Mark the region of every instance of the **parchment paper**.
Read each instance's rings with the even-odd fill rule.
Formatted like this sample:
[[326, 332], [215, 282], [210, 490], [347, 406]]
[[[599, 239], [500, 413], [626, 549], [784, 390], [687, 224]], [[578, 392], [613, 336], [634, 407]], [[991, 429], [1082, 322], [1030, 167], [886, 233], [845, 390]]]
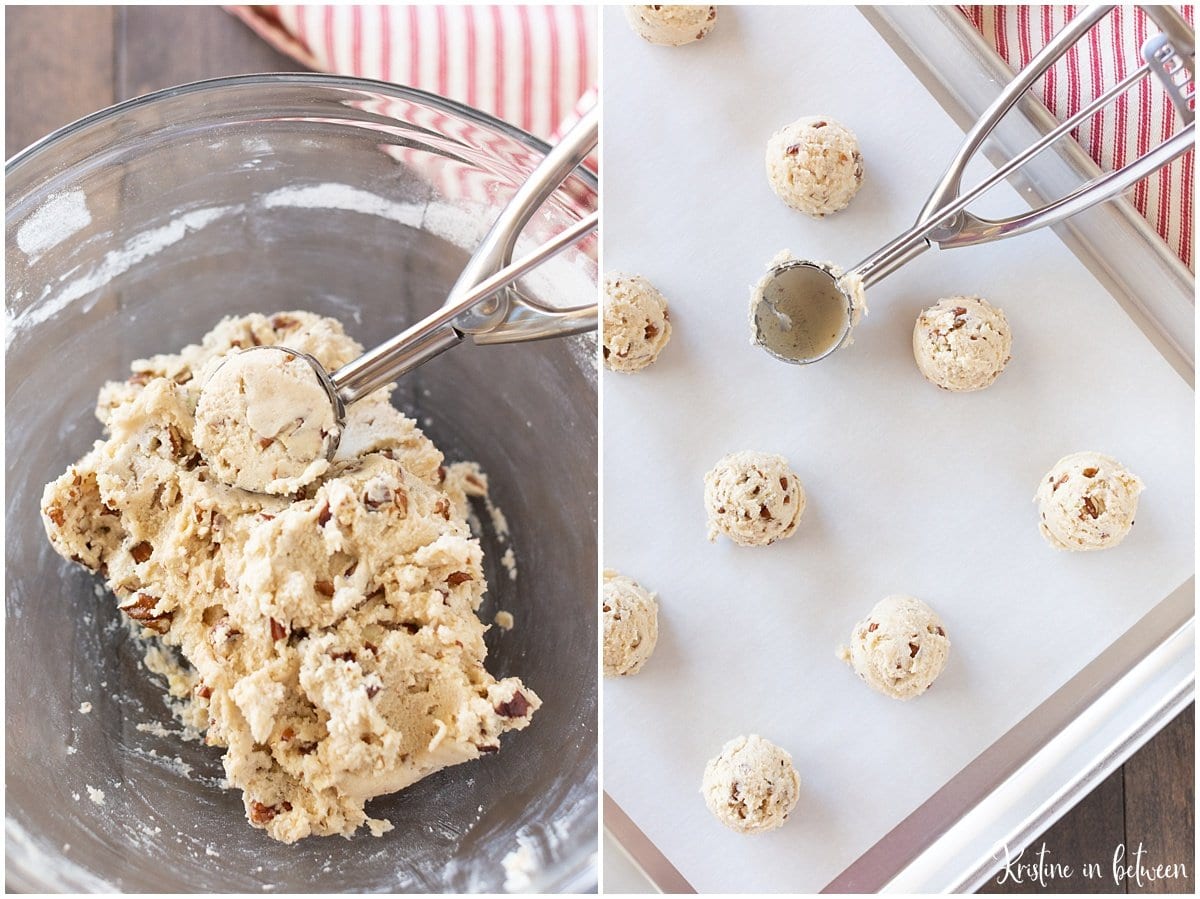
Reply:
[[[961, 133], [854, 8], [724, 7], [709, 39], [680, 49], [651, 46], [630, 32], [618, 7], [605, 8], [604, 266], [648, 276], [670, 299], [674, 337], [655, 366], [635, 376], [607, 374], [604, 380], [604, 561], [661, 594], [658, 650], [640, 675], [604, 681], [605, 788], [699, 891], [818, 890], [1194, 572], [1193, 393], [1051, 231], [982, 247], [929, 253], [868, 291], [870, 314], [857, 331], [855, 344], [814, 367], [787, 367], [749, 344], [748, 289], [779, 249], [849, 266], [909, 225], [961, 139]], [[1135, 528], [1120, 547], [1100, 553], [1055, 553], [1038, 535], [1033, 495], [1039, 479], [1060, 456], [1088, 448], [1116, 456], [1147, 482]], [[876, 600], [896, 591], [920, 596], [943, 615], [953, 646], [948, 667], [928, 695], [904, 704], [873, 693], [835, 658], [835, 649]], [[810, 503], [795, 537], [764, 549], [705, 542], [702, 474], [726, 452], [750, 448], [786, 454], [806, 487]], [[951, 395], [923, 381], [911, 357], [911, 328], [920, 308], [953, 293], [981, 293], [1006, 311], [1014, 334], [1013, 361], [995, 385], [982, 393]], [[813, 222], [776, 200], [763, 174], [764, 143], [776, 127], [810, 113], [832, 116], [858, 132], [867, 180], [848, 210]], [[711, 818], [698, 791], [704, 764], [730, 737], [757, 731], [792, 752], [804, 783], [794, 817], [780, 831], [758, 836], [735, 835]], [[983, 211], [1026, 208], [1004, 185]]]

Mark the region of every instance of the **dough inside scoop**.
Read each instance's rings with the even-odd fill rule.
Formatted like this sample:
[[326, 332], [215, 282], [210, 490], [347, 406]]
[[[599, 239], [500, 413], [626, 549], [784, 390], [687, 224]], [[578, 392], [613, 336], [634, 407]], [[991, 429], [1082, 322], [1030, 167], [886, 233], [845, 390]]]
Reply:
[[280, 495], [293, 494], [328, 471], [330, 450], [336, 446], [340, 431], [334, 403], [309, 359], [283, 347], [255, 347], [227, 357], [211, 371], [202, 388], [196, 410], [195, 444], [222, 482], [254, 492]]

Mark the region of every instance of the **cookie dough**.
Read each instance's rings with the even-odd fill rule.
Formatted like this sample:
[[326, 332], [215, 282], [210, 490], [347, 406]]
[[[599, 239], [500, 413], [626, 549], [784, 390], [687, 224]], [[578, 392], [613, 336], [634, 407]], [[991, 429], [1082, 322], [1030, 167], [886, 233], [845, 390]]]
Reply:
[[1010, 358], [1012, 337], [1004, 312], [977, 296], [956, 296], [941, 299], [918, 316], [912, 338], [914, 356], [919, 369], [926, 379], [943, 389], [960, 392], [981, 390], [991, 385], [999, 376]]
[[613, 272], [607, 275], [604, 281], [603, 327], [603, 359], [610, 370], [627, 373], [637, 372], [655, 362], [670, 338], [671, 332], [668, 305], [664, 296], [644, 277]]
[[701, 40], [710, 32], [716, 23], [717, 11], [716, 6], [659, 5], [631, 5], [625, 7], [625, 15], [632, 29], [649, 43], [668, 46], [679, 46]]
[[787, 752], [757, 734], [735, 738], [724, 745], [719, 755], [708, 762], [705, 769], [701, 790], [708, 808], [719, 821], [731, 829], [743, 833], [759, 833], [776, 829], [784, 824], [797, 803], [801, 781]]
[[194, 442], [211, 469], [223, 482], [252, 491], [290, 495], [323, 475], [329, 468], [327, 457], [340, 432], [331, 398], [307, 359], [272, 347], [255, 347], [227, 355], [204, 377], [195, 412]]
[[892, 595], [881, 600], [864, 619], [857, 623], [852, 631], [850, 645], [839, 647], [838, 657], [851, 665], [857, 675], [875, 690], [894, 699], [907, 700], [926, 692], [941, 673], [948, 659], [950, 643], [941, 620], [931, 608], [918, 599], [905, 595]]
[[704, 497], [708, 521], [708, 540], [713, 543], [722, 534], [741, 546], [764, 546], [792, 535], [795, 531], [806, 505], [806, 496], [802, 485], [785, 458], [779, 455], [750, 451], [740, 451], [722, 458], [705, 476]]
[[820, 218], [845, 208], [860, 188], [864, 177], [863, 161], [856, 136], [846, 127], [826, 116], [803, 117], [777, 131], [767, 143], [765, 161], [767, 178], [772, 189], [788, 206], [814, 218]]
[[1046, 541], [1057, 550], [1092, 551], [1115, 546], [1123, 540], [1133, 526], [1143, 482], [1112, 457], [1094, 452], [1078, 452], [1060, 459], [1041, 481], [1035, 497], [1040, 512], [1039, 529]]
[[349, 835], [365, 823], [377, 834], [391, 826], [364, 813], [367, 800], [403, 788], [437, 770], [499, 750], [502, 733], [527, 726], [541, 701], [515, 676], [497, 681], [485, 669], [484, 626], [476, 614], [485, 590], [481, 550], [466, 521], [475, 466], [444, 466], [441, 452], [390, 401], [386, 387], [350, 406], [339, 450], [322, 480], [289, 497], [252, 493], [220, 482], [196, 448], [194, 412], [203, 371], [238, 348], [280, 344], [311, 355], [331, 370], [362, 352], [336, 320], [293, 312], [223, 320], [204, 340], [177, 353], [134, 362], [132, 378], [105, 386], [96, 409], [108, 436], [46, 488], [42, 503], [43, 524], [56, 551], [107, 578], [119, 606], [144, 635], [187, 660], [186, 674], [171, 679], [173, 693], [187, 695], [187, 715], [205, 731], [208, 744], [224, 747], [228, 783], [241, 790], [249, 821], [285, 843], [311, 835]]
[[604, 626], [603, 665], [605, 676], [624, 676], [638, 673], [655, 649], [658, 632], [657, 615], [658, 609], [655, 597], [631, 578], [610, 570], [604, 570], [602, 609]]

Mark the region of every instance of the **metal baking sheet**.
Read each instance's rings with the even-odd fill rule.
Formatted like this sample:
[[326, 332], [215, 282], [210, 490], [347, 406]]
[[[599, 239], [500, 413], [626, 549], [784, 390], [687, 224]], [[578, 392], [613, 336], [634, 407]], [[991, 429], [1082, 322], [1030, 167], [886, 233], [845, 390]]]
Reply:
[[[1019, 846], [1151, 734], [1193, 692], [1193, 415], [1190, 275], [1143, 234], [1119, 205], [1091, 213], [1072, 233], [1036, 235], [993, 247], [929, 254], [876, 287], [856, 345], [814, 369], [785, 369], [749, 346], [744, 324], [748, 285], [779, 248], [850, 263], [908, 224], [960, 138], [965, 96], [939, 97], [919, 57], [901, 60], [906, 28], [921, 33], [921, 59], [956, 53], [954, 76], [968, 85], [1000, 78], [944, 10], [917, 10], [903, 23], [883, 21], [894, 10], [723, 8], [719, 26], [704, 43], [674, 51], [646, 46], [629, 34], [619, 10], [606, 10], [605, 266], [645, 273], [673, 300], [674, 339], [654, 370], [605, 382], [605, 560], [661, 593], [662, 633], [656, 657], [637, 678], [605, 683], [606, 824], [651, 879], [669, 890], [968, 890], [990, 874], [998, 841]], [[1134, 534], [1112, 553], [1062, 557], [1039, 543], [1030, 500], [1037, 478], [1060, 454], [1105, 447], [1151, 481]], [[929, 696], [903, 707], [870, 693], [833, 659], [833, 649], [879, 595], [904, 591], [923, 596], [946, 618], [955, 647], [950, 666]], [[753, 446], [789, 454], [813, 501], [795, 540], [763, 551], [705, 544], [699, 486], [703, 471], [723, 452]], [[919, 307], [956, 290], [985, 293], [1008, 311], [1015, 337], [1013, 366], [987, 394], [951, 398], [923, 384], [912, 365], [906, 337]], [[761, 171], [761, 148], [774, 127], [810, 112], [831, 115], [859, 131], [869, 180], [849, 211], [822, 222], [803, 222], [770, 195]], [[726, 738], [759, 731], [792, 751], [806, 785], [793, 821], [775, 834], [743, 839], [710, 819], [697, 792], [702, 766]], [[1091, 258], [1107, 236], [1122, 247], [1121, 259]], [[996, 205], [1020, 208], [1021, 195], [1006, 188]]]

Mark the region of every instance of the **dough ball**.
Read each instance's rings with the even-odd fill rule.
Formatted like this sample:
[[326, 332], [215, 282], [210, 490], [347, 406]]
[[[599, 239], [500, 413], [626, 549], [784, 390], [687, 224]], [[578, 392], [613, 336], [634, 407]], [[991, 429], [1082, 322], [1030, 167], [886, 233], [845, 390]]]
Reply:
[[839, 647], [839, 657], [850, 664], [859, 677], [875, 690], [895, 699], [908, 700], [925, 692], [941, 673], [948, 659], [950, 643], [941, 620], [931, 608], [916, 598], [905, 595], [892, 595], [883, 599], [852, 630], [850, 646]]
[[708, 539], [714, 542], [721, 533], [740, 546], [763, 546], [793, 535], [805, 508], [806, 498], [802, 484], [783, 456], [751, 451], [734, 452], [720, 460], [705, 476], [705, 502], [708, 519]]
[[625, 15], [630, 25], [635, 32], [650, 43], [668, 46], [679, 46], [703, 39], [715, 25], [717, 10], [715, 6], [659, 5], [631, 5], [625, 7]]
[[1115, 546], [1123, 540], [1132, 527], [1137, 510], [1138, 498], [1144, 487], [1142, 481], [1112, 457], [1094, 452], [1078, 452], [1060, 459], [1042, 480], [1035, 497], [1040, 513], [1039, 529], [1046, 541], [1057, 550], [1092, 551]]
[[331, 401], [310, 362], [294, 353], [265, 347], [238, 352], [224, 358], [206, 377], [196, 407], [193, 441], [221, 482], [254, 492], [291, 495], [324, 474], [330, 466], [326, 455], [340, 432]]
[[604, 626], [603, 663], [605, 676], [623, 676], [637, 674], [654, 651], [658, 635], [657, 618], [658, 607], [654, 596], [632, 579], [607, 569], [604, 573], [602, 607]]
[[668, 305], [664, 296], [644, 277], [613, 272], [607, 275], [604, 282], [603, 329], [603, 356], [607, 367], [613, 371], [629, 373], [636, 372], [655, 362], [671, 335]]
[[740, 736], [726, 743], [719, 755], [708, 762], [705, 769], [701, 790], [708, 808], [719, 821], [731, 829], [743, 833], [760, 833], [778, 828], [786, 821], [796, 804], [801, 783], [789, 753], [758, 735]]
[[860, 188], [864, 175], [863, 162], [857, 139], [851, 130], [827, 117], [805, 117], [785, 126], [774, 134], [767, 143], [765, 160], [767, 177], [772, 189], [787, 205], [814, 218], [820, 218], [845, 208]]
[[1003, 312], [980, 297], [955, 296], [941, 299], [918, 316], [913, 333], [913, 351], [918, 368], [927, 380], [944, 389], [960, 392], [981, 390], [992, 384], [1003, 370], [1010, 358], [1011, 332]]

